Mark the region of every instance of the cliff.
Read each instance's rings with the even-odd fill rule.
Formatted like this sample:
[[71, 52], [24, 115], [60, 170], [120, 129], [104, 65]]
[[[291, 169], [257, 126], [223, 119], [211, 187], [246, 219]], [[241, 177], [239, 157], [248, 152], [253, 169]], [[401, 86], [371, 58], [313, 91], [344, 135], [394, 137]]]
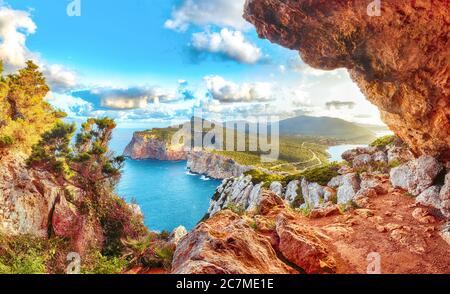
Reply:
[[193, 173], [205, 175], [211, 178], [218, 179], [223, 179], [242, 176], [241, 175], [245, 172], [251, 169], [251, 167], [241, 165], [237, 163], [233, 160], [217, 154], [211, 152], [205, 151], [195, 151], [188, 154], [187, 159], [187, 168]]
[[133, 159], [148, 159], [176, 161], [183, 160], [187, 160], [187, 153], [184, 149], [184, 145], [180, 144], [179, 146], [173, 146], [169, 144], [165, 141], [151, 134], [144, 132], [135, 132], [131, 141], [127, 146], [125, 150], [123, 155], [129, 157]]
[[448, 162], [450, 158], [450, 37], [450, 13], [447, 0], [429, 1], [402, 1], [392, 0], [382, 1], [380, 16], [369, 16], [367, 6], [371, 1], [336, 0], [324, 1], [292, 0], [246, 0], [244, 17], [255, 26], [260, 36], [290, 49], [299, 51], [302, 59], [312, 67], [328, 70], [339, 68], [347, 68], [351, 76], [368, 99], [380, 109], [383, 119], [395, 133], [409, 145], [415, 155], [431, 155]]

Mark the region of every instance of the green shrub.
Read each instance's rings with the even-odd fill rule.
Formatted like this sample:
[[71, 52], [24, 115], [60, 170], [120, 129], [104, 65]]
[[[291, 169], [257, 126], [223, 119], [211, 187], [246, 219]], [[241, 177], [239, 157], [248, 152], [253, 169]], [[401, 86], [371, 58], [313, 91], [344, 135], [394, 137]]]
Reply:
[[123, 272], [127, 267], [128, 263], [125, 259], [117, 257], [110, 257], [102, 255], [99, 251], [95, 251], [90, 254], [86, 257], [84, 262], [82, 262], [81, 273], [86, 274], [118, 274]]
[[297, 208], [301, 206], [301, 205], [305, 203], [305, 200], [302, 191], [301, 187], [300, 186], [297, 190], [297, 195], [291, 205], [293, 209], [294, 208]]
[[324, 186], [325, 185], [333, 178], [339, 175], [338, 171], [340, 167], [340, 165], [336, 163], [332, 163], [320, 167], [311, 169], [304, 172], [300, 175], [303, 177], [308, 181], [310, 182], [314, 182]]
[[388, 135], [386, 136], [380, 137], [370, 144], [371, 147], [385, 147], [393, 144], [395, 141], [397, 137], [394, 135]]
[[284, 180], [284, 177], [279, 175], [273, 174], [268, 174], [256, 169], [253, 169], [243, 174], [246, 176], [251, 176], [252, 178], [251, 182], [255, 185], [263, 182], [265, 184], [263, 185], [266, 189], [272, 182], [279, 181], [281, 181], [280, 182]]

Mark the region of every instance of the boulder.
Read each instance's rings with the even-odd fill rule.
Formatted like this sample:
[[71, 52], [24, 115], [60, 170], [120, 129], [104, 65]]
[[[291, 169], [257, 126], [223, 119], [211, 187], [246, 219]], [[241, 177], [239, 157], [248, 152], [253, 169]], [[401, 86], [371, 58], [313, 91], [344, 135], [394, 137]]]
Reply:
[[292, 204], [296, 198], [298, 194], [297, 194], [300, 182], [301, 181], [295, 180], [290, 182], [289, 182], [286, 188], [285, 196], [284, 198], [288, 203]]
[[417, 196], [432, 185], [436, 177], [441, 171], [443, 167], [434, 157], [428, 156], [422, 156], [403, 165], [392, 169], [390, 173], [390, 179], [393, 187], [404, 189], [414, 196]]
[[311, 183], [307, 181], [307, 180], [303, 178], [301, 184], [302, 194], [305, 201], [306, 206], [311, 209], [318, 208], [323, 204], [324, 204], [324, 196], [325, 192], [322, 186], [316, 183]]
[[188, 233], [185, 227], [183, 226], [179, 226], [173, 230], [169, 236], [169, 243], [173, 244], [176, 246], [184, 236]]
[[282, 193], [283, 187], [281, 183], [276, 181], [274, 182], [272, 182], [269, 189], [273, 192], [280, 197], [282, 197]]
[[268, 238], [260, 235], [243, 220], [237, 215], [229, 210], [225, 210], [218, 213], [208, 220], [200, 224], [180, 241], [174, 254], [171, 272], [175, 274], [283, 274], [294, 273], [295, 271], [279, 260], [275, 251], [272, 247]]
[[279, 238], [279, 250], [287, 260], [301, 268], [308, 274], [334, 273], [336, 267], [336, 262], [327, 248], [319, 238], [317, 233], [310, 227], [290, 222], [287, 218], [282, 215], [278, 215], [276, 222], [276, 231]]
[[337, 200], [338, 204], [346, 204], [350, 201], [354, 199], [357, 193], [360, 189], [360, 179], [356, 173], [349, 174], [338, 176], [332, 179], [327, 185], [331, 187], [337, 189]]
[[38, 237], [48, 237], [49, 220], [51, 220], [51, 214], [59, 195], [64, 193], [54, 178], [50, 173], [34, 170], [27, 167], [26, 162], [26, 157], [24, 154], [16, 153], [12, 154], [1, 155], [0, 166], [0, 233], [8, 236], [25, 235], [30, 235]]
[[441, 201], [439, 197], [440, 187], [438, 186], [431, 186], [425, 190], [417, 197], [416, 198], [416, 203], [421, 205], [435, 208], [439, 210], [441, 209]]

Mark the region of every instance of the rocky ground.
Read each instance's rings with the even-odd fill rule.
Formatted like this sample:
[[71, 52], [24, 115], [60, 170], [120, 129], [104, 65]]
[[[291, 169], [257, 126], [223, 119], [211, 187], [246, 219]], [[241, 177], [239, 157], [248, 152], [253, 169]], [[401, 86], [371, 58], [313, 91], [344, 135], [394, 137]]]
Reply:
[[[173, 273], [366, 273], [369, 263], [369, 254], [374, 252], [381, 257], [381, 272], [386, 273], [450, 273], [450, 235], [447, 206], [450, 178], [441, 164], [431, 156], [414, 159], [406, 147], [393, 144], [385, 147], [360, 148], [348, 151], [344, 156], [350, 163], [339, 170], [340, 175], [333, 178], [325, 186], [300, 179], [291, 181], [285, 186], [277, 181], [268, 185], [252, 183], [250, 176], [225, 180], [211, 202], [210, 218], [184, 237], [177, 246], [172, 267]], [[293, 201], [301, 193], [304, 202]]]

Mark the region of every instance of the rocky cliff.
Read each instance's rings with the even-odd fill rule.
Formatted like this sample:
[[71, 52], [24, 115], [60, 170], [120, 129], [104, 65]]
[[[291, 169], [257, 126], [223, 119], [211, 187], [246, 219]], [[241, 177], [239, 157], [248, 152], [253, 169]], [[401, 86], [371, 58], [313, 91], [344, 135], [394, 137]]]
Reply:
[[182, 144], [175, 146], [169, 144], [163, 140], [154, 136], [149, 135], [145, 132], [135, 132], [133, 136], [132, 140], [127, 146], [124, 152], [124, 156], [126, 156], [136, 160], [140, 159], [144, 159], [167, 160], [172, 161], [187, 160], [187, 153], [184, 149], [184, 145]]
[[373, 1], [333, 0], [310, 1], [306, 0], [247, 0], [244, 16], [247, 20], [254, 24], [260, 36], [288, 48], [299, 51], [302, 59], [313, 67], [328, 70], [347, 67], [353, 79], [359, 86], [368, 99], [380, 109], [383, 119], [395, 133], [408, 143], [415, 155], [431, 155], [448, 162], [450, 158], [450, 24], [450, 13], [448, 0], [426, 1], [403, 1], [391, 0], [381, 1], [381, 10], [378, 17], [372, 11], [368, 14], [368, 4]]
[[223, 179], [237, 177], [241, 176], [245, 172], [251, 169], [251, 167], [245, 166], [239, 164], [233, 160], [217, 154], [211, 152], [205, 151], [195, 151], [189, 153], [187, 157], [187, 168], [193, 173], [205, 175], [212, 178], [217, 179]]

